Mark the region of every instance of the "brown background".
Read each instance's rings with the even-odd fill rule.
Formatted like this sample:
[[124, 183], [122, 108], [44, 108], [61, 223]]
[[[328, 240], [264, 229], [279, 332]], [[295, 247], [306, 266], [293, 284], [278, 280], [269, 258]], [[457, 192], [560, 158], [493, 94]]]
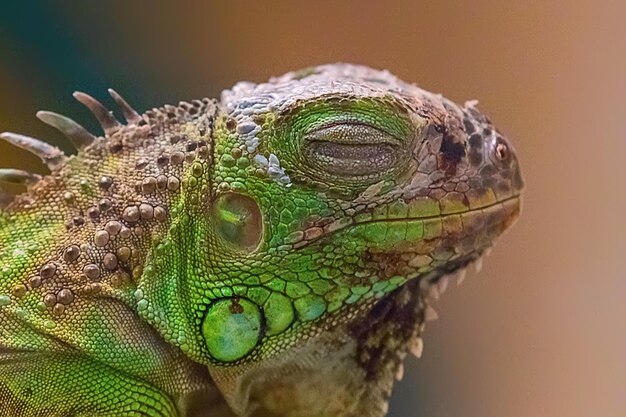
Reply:
[[[202, 96], [214, 96], [240, 79], [260, 81], [289, 70], [320, 63], [346, 61], [388, 69], [404, 79], [461, 102], [474, 97], [517, 147], [527, 184], [523, 214], [518, 224], [500, 241], [480, 275], [472, 274], [461, 288], [452, 288], [438, 304], [441, 318], [427, 328], [425, 353], [421, 361], [411, 359], [404, 381], [397, 385], [390, 412], [391, 416], [470, 417], [626, 416], [626, 281], [625, 276], [626, 188], [626, 136], [624, 99], [626, 87], [626, 3], [582, 1], [559, 2], [475, 0], [442, 2], [398, 1], [384, 2], [298, 1], [228, 2], [170, 2], [166, 3], [109, 1], [90, 6], [76, 0], [53, 8], [50, 2], [2, 6], [0, 24], [0, 129], [40, 136], [69, 149], [68, 143], [32, 116], [40, 107], [64, 112], [95, 128], [85, 110], [71, 100], [70, 92], [81, 88], [103, 99], [106, 86], [114, 86], [140, 108]], [[0, 166], [42, 169], [35, 159], [0, 143]]]

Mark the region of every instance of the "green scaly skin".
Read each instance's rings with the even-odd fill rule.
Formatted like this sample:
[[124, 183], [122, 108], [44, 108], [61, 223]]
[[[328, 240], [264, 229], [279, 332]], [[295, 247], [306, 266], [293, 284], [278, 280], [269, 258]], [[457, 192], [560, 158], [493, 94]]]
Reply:
[[[220, 101], [205, 99], [154, 109], [141, 116], [122, 106], [129, 123], [119, 124], [82, 95], [103, 125], [105, 136], [86, 140], [76, 156], [65, 157], [49, 149], [44, 157], [53, 171], [44, 178], [0, 172], [0, 180], [30, 183], [25, 193], [15, 196], [0, 215], [0, 416], [23, 416], [354, 416], [383, 417], [392, 386], [407, 352], [419, 353], [429, 294], [443, 289], [448, 275], [477, 260], [518, 217], [522, 179], [512, 146], [470, 102], [463, 107], [395, 78], [387, 72], [338, 63], [290, 73], [264, 84], [240, 83], [223, 93]], [[71, 136], [90, 134], [58, 118], [56, 125]]]

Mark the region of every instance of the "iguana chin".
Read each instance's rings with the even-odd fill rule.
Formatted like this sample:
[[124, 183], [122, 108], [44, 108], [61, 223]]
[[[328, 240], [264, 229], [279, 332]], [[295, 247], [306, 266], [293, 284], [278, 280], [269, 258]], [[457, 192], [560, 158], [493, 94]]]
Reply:
[[522, 186], [519, 165], [511, 145], [471, 101], [462, 106], [397, 79], [390, 72], [339, 63], [292, 72], [262, 84], [238, 83], [218, 100], [202, 99], [137, 113], [121, 96], [109, 90], [128, 123], [122, 124], [101, 103], [81, 92], [74, 96], [94, 113], [105, 133], [98, 138], [70, 119], [52, 112], [38, 112], [39, 119], [63, 132], [77, 147], [78, 155], [66, 156], [55, 147], [26, 136], [4, 133], [1, 138], [40, 156], [52, 172], [44, 177], [14, 169], [0, 169], [0, 181], [27, 184], [23, 194], [0, 193], [4, 208], [0, 216], [0, 416], [204, 416], [385, 416], [394, 376], [400, 376], [406, 352], [421, 353], [421, 332], [430, 312], [427, 300], [445, 289], [447, 277], [479, 259], [518, 216]]

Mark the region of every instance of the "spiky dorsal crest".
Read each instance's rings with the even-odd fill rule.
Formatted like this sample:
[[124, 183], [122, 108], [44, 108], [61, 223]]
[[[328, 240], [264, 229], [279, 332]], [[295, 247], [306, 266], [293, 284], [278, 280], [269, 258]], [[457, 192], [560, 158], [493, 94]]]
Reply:
[[[61, 168], [66, 162], [68, 158], [60, 149], [41, 140], [24, 135], [10, 132], [0, 133], [0, 138], [39, 157], [46, 165], [53, 172]], [[41, 121], [55, 128], [67, 137], [79, 151], [84, 150], [96, 141], [96, 137], [80, 124], [68, 117], [49, 111], [39, 111], [36, 115]], [[114, 117], [112, 112], [101, 103], [89, 95], [81, 92], [76, 92], [72, 95], [90, 110], [96, 118], [104, 131], [105, 137], [109, 137], [124, 126]], [[14, 169], [0, 169], [0, 183], [15, 183], [31, 185], [39, 181], [42, 177], [36, 174]], [[135, 109], [131, 107], [125, 99], [112, 89], [107, 90], [119, 107], [129, 125], [137, 125], [144, 120]], [[12, 194], [0, 187], [0, 208], [6, 207], [13, 199]]]

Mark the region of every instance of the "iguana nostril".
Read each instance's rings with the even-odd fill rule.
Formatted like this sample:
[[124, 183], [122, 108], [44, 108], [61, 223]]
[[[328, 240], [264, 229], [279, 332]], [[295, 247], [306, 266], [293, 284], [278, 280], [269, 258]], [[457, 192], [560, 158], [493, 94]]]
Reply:
[[218, 197], [214, 205], [215, 215], [217, 220], [216, 227], [217, 234], [224, 239], [224, 240], [238, 249], [250, 252], [256, 249], [261, 240], [263, 233], [262, 217], [260, 209], [256, 202], [251, 198], [242, 194], [232, 193], [228, 193]]
[[508, 154], [508, 147], [503, 143], [501, 142], [496, 145], [495, 152], [499, 160], [504, 160], [507, 158]]
[[240, 298], [220, 299], [210, 306], [202, 324], [202, 333], [209, 353], [214, 359], [224, 362], [232, 362], [243, 358], [253, 350], [262, 336], [262, 314], [258, 306], [248, 299]]

